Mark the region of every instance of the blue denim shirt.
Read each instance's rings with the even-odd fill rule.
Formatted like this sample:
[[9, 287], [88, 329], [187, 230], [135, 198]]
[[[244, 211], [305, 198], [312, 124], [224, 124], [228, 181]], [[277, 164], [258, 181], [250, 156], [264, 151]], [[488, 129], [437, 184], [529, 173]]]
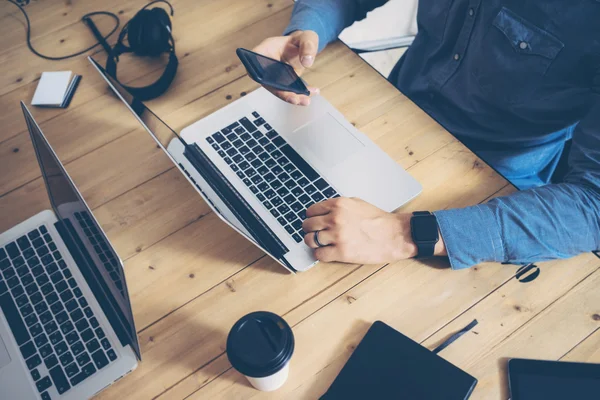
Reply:
[[[600, 248], [600, 0], [579, 0], [575, 2], [560, 0], [419, 0], [417, 21], [419, 30], [414, 42], [391, 73], [390, 79], [400, 90], [482, 158], [522, 190], [509, 196], [494, 199], [484, 204], [458, 209], [435, 211], [452, 267], [459, 270], [485, 261], [523, 263], [568, 257]], [[367, 12], [385, 3], [381, 0], [297, 0], [286, 34], [296, 30], [314, 30], [319, 36], [319, 51], [335, 39], [344, 28], [365, 17]], [[549, 183], [563, 150], [565, 141], [571, 138], [572, 144], [568, 160], [568, 173], [560, 183]]]

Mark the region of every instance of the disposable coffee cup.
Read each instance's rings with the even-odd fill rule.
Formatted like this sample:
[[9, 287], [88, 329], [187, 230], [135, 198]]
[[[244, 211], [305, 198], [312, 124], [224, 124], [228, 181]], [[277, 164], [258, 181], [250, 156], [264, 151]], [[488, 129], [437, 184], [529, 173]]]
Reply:
[[251, 385], [262, 391], [273, 391], [281, 387], [287, 379], [289, 372], [289, 363], [293, 353], [295, 344], [292, 330], [285, 320], [273, 313], [260, 311], [248, 314], [235, 323], [230, 332], [227, 339], [227, 356], [234, 369], [246, 376]]

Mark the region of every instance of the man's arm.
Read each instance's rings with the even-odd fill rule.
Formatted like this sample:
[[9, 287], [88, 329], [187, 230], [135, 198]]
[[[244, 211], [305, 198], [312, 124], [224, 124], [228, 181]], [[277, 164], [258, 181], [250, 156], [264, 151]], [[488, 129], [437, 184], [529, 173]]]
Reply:
[[[509, 196], [494, 199], [485, 204], [459, 209], [454, 209], [435, 212], [441, 233], [441, 239], [435, 247], [435, 255], [448, 255], [453, 269], [461, 269], [486, 261], [522, 263], [569, 257], [585, 252], [600, 249], [600, 95], [596, 95], [587, 116], [576, 126], [570, 157], [570, 170], [564, 183], [549, 185], [519, 192]], [[319, 260], [369, 264], [389, 262], [416, 256], [417, 250], [411, 238], [410, 223], [411, 214], [405, 213], [387, 213], [359, 199], [334, 198], [311, 206], [307, 211], [308, 218], [303, 223], [306, 244], [315, 250], [315, 255]], [[319, 242], [315, 241], [318, 233]]]
[[[509, 196], [494, 199], [485, 204], [465, 208], [440, 211], [435, 212], [453, 270], [468, 267], [484, 261], [523, 263], [569, 257], [582, 253], [600, 249], [600, 90], [592, 95], [592, 106], [587, 115], [575, 128], [569, 161], [569, 171], [563, 183], [548, 185], [515, 193]], [[597, 83], [600, 89], [600, 75]]]
[[283, 33], [286, 35], [297, 30], [305, 31], [310, 30], [316, 32], [319, 38], [319, 52], [329, 43], [335, 40], [342, 31], [353, 23], [366, 17], [366, 13], [386, 3], [388, 0], [297, 0], [295, 4], [292, 16], [289, 24]]

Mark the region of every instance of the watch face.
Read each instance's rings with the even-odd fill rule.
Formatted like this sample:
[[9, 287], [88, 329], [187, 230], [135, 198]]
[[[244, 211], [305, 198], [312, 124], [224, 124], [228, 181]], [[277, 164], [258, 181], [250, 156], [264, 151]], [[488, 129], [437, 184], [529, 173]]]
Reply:
[[438, 228], [436, 219], [432, 214], [427, 216], [416, 216], [412, 218], [412, 227], [413, 231], [414, 239], [419, 242], [435, 242], [439, 239], [438, 232]]

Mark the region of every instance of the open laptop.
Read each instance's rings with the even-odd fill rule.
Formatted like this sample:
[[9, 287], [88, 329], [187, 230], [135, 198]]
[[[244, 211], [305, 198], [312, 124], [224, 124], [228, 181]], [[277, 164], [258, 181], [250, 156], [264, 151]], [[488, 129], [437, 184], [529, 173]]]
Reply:
[[386, 211], [393, 211], [413, 198], [422, 191], [420, 184], [369, 139], [352, 126], [336, 109], [321, 96], [315, 97], [309, 107], [293, 106], [278, 99], [262, 88], [255, 91], [187, 127], [178, 135], [140, 101], [135, 98], [94, 60], [89, 59], [114, 91], [222, 219], [291, 271], [305, 271], [316, 263], [312, 250], [304, 242], [302, 227], [306, 209], [316, 202], [339, 196], [358, 197]]
[[27, 108], [21, 103], [27, 125], [53, 210], [45, 210], [0, 234], [0, 399], [13, 400], [44, 399], [87, 399], [134, 369], [141, 356], [122, 264], [107, 238]]

